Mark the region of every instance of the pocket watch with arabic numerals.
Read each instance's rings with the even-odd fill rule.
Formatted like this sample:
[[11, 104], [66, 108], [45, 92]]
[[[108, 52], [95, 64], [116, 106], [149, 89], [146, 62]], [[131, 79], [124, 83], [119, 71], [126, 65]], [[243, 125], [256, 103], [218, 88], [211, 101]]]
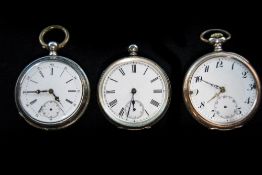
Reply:
[[138, 47], [135, 45], [130, 45], [129, 50], [130, 56], [118, 60], [114, 62], [103, 72], [98, 85], [98, 90], [99, 104], [109, 120], [115, 124], [120, 128], [129, 129], [138, 129], [149, 128], [158, 121], [164, 114], [169, 106], [170, 98], [170, 93], [171, 87], [167, 76], [163, 69], [151, 60], [143, 57], [137, 56]]
[[[21, 73], [17, 81], [15, 89], [15, 101], [20, 114], [28, 123], [38, 128], [49, 130], [50, 129], [58, 129], [66, 127], [72, 124], [82, 115], [89, 102], [90, 92], [89, 82], [84, 72], [77, 63], [68, 58], [57, 55], [56, 51], [61, 48], [63, 48], [69, 39], [69, 33], [63, 26], [53, 25], [42, 30], [39, 37], [40, 42], [42, 46], [50, 51], [49, 55], [38, 59], [29, 64]], [[53, 42], [45, 43], [44, 39], [43, 39], [46, 33], [54, 29], [62, 30], [65, 34], [65, 38], [63, 42], [59, 43]]]
[[[224, 30], [218, 29], [210, 29], [201, 34], [201, 40], [214, 46], [214, 52], [205, 55], [199, 58], [190, 68], [186, 75], [183, 88], [184, 100], [188, 109], [194, 118], [202, 124], [211, 129], [228, 130], [240, 127], [252, 117], [259, 105], [261, 93], [260, 91], [261, 87], [258, 75], [247, 59], [235, 53], [222, 51], [222, 44], [231, 38], [230, 33]], [[205, 38], [209, 35], [208, 39]]]

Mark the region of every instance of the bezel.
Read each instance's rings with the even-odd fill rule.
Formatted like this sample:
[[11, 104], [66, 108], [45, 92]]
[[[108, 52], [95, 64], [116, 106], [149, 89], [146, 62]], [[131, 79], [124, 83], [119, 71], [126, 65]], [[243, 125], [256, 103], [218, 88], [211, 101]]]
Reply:
[[[101, 109], [108, 120], [119, 128], [123, 129], [132, 130], [139, 130], [147, 128], [150, 128], [160, 120], [165, 114], [169, 106], [171, 98], [171, 87], [169, 79], [167, 75], [163, 69], [156, 63], [150, 59], [138, 56], [129, 56], [120, 59], [112, 63], [105, 69], [100, 78], [98, 85], [98, 95], [97, 93], [98, 99], [98, 103]], [[157, 113], [157, 114], [148, 120], [143, 122], [135, 123], [130, 123], [119, 120], [114, 117], [112, 117], [106, 112], [105, 108], [107, 108], [107, 106], [105, 103], [103, 95], [103, 85], [106, 79], [106, 78], [113, 68], [129, 62], [141, 62], [149, 65], [153, 67], [159, 72], [161, 77], [162, 77], [166, 87], [167, 95], [161, 108]]]
[[[61, 129], [67, 127], [71, 125], [79, 119], [83, 114], [89, 102], [90, 98], [90, 85], [87, 76], [79, 65], [70, 59], [62, 56], [44, 56], [32, 62], [26, 67], [24, 69], [19, 76], [19, 77], [16, 83], [15, 90], [15, 101], [20, 115], [31, 125], [37, 128], [43, 129], [46, 130], [52, 130]], [[27, 71], [37, 64], [44, 62], [48, 62], [49, 61], [56, 62], [60, 62], [64, 64], [66, 64], [76, 71], [80, 78], [80, 80], [82, 84], [82, 94], [80, 104], [76, 110], [69, 116], [65, 119], [58, 122], [49, 123], [47, 122], [43, 122], [36, 120], [32, 117], [31, 117], [29, 113], [26, 112], [21, 104], [20, 100], [21, 90], [21, 84], [26, 75]]]
[[[220, 52], [213, 52], [205, 55], [201, 57], [191, 65], [191, 66], [187, 72], [185, 77], [184, 80], [183, 89], [183, 93], [184, 101], [188, 110], [195, 119], [200, 123], [210, 129], [225, 130], [230, 130], [241, 127], [249, 120], [253, 117], [255, 113], [259, 106], [261, 97], [261, 86], [259, 78], [256, 72], [248, 60], [241, 56], [235, 53], [222, 51]], [[200, 113], [198, 113], [191, 102], [190, 98], [189, 89], [190, 82], [194, 73], [200, 65], [201, 65], [205, 62], [216, 57], [232, 57], [246, 66], [252, 74], [256, 82], [257, 86], [256, 90], [257, 92], [257, 97], [256, 101], [255, 101], [251, 111], [248, 115], [244, 117], [244, 119], [237, 122], [226, 125], [217, 124], [213, 122], [211, 122], [202, 117]]]

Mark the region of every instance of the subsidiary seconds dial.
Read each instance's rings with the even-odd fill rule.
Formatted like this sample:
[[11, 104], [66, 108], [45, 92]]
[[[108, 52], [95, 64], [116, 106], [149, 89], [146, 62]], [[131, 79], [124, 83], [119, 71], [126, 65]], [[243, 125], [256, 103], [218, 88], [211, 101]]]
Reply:
[[[130, 129], [136, 129], [148, 127], [160, 119], [168, 107], [170, 96], [170, 87], [168, 78], [162, 69], [154, 62], [148, 59], [136, 56], [131, 54], [131, 56], [119, 60], [110, 65], [103, 74], [99, 83], [98, 89], [99, 97], [99, 102], [103, 110], [112, 122], [123, 128]], [[131, 45], [130, 48], [137, 46]]]

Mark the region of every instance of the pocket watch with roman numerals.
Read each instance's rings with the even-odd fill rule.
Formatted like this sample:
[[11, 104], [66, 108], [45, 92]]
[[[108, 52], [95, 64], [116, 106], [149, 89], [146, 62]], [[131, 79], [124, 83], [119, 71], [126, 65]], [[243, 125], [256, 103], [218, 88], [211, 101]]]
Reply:
[[183, 88], [184, 100], [188, 109], [197, 121], [211, 129], [228, 130], [240, 127], [252, 117], [259, 105], [261, 93], [260, 91], [261, 87], [258, 75], [247, 59], [235, 53], [222, 51], [222, 44], [231, 38], [230, 33], [224, 30], [218, 29], [212, 29], [206, 31], [201, 34], [201, 40], [214, 46], [214, 52], [205, 55], [199, 58], [190, 68], [186, 75]]
[[158, 121], [164, 114], [169, 106], [170, 98], [170, 91], [171, 89], [168, 77], [161, 67], [151, 60], [143, 57], [137, 56], [138, 47], [135, 45], [130, 45], [128, 51], [129, 49], [130, 56], [118, 60], [114, 62], [103, 72], [98, 85], [98, 100], [101, 107], [109, 120], [121, 128], [128, 129], [138, 129], [149, 128]]
[[[38, 128], [49, 130], [50, 129], [58, 129], [66, 127], [75, 122], [83, 113], [89, 102], [90, 94], [89, 82], [84, 72], [77, 63], [68, 58], [57, 55], [56, 51], [65, 46], [69, 39], [69, 33], [64, 27], [55, 25], [45, 28], [40, 34], [39, 39], [42, 46], [50, 51], [49, 55], [38, 59], [29, 64], [21, 73], [17, 81], [15, 89], [15, 99], [17, 107], [20, 113], [28, 123]], [[47, 45], [43, 39], [46, 33], [54, 29], [62, 30], [65, 34], [65, 38], [62, 43], [50, 42]]]

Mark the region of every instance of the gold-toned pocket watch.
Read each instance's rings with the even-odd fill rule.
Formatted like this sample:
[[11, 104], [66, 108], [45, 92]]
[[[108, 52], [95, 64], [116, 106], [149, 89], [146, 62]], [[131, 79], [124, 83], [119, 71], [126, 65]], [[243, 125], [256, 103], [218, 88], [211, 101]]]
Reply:
[[204, 32], [200, 35], [201, 40], [214, 46], [214, 52], [205, 55], [201, 57], [191, 66], [186, 75], [184, 81], [183, 90], [184, 100], [187, 107], [190, 112], [195, 119], [202, 124], [211, 129], [228, 130], [240, 127], [253, 116], [259, 105], [261, 93], [260, 91], [261, 87], [259, 78], [256, 72], [247, 59], [235, 53], [222, 51], [222, 44], [231, 38], [231, 34], [225, 30], [217, 29], [212, 29]]

